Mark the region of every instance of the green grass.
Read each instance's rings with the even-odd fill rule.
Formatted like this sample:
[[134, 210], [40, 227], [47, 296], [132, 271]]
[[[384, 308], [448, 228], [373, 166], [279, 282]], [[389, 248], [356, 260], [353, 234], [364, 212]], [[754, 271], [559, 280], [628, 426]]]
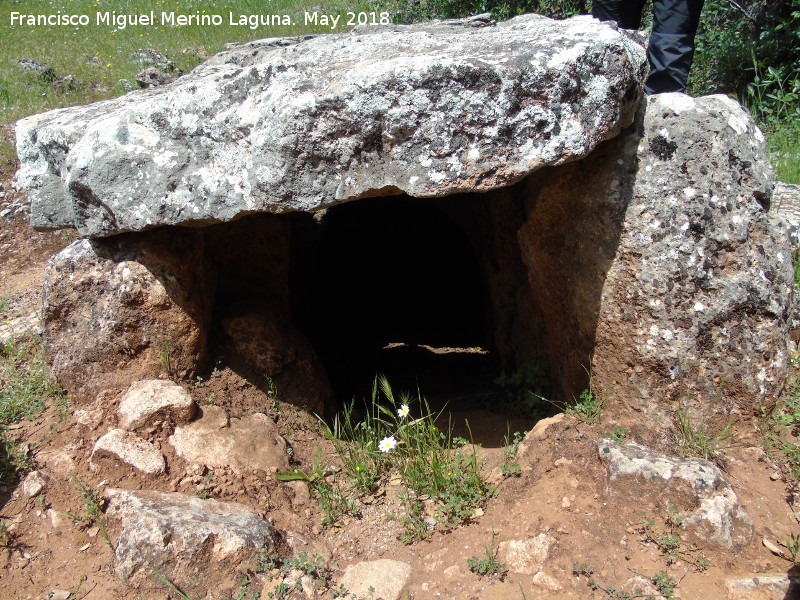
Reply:
[[[347, 11], [381, 10], [377, 3], [363, 0], [327, 0], [323, 5], [313, 0], [69, 0], [12, 0], [0, 3], [0, 117], [0, 123], [10, 123], [22, 117], [50, 109], [79, 104], [124, 94], [123, 79], [135, 84], [135, 76], [144, 67], [133, 54], [138, 50], [151, 47], [163, 52], [184, 73], [200, 64], [206, 56], [222, 51], [227, 43], [311, 33], [330, 33], [332, 28], [318, 24], [305, 24], [304, 13], [315, 11], [343, 15], [335, 32], [344, 33], [349, 29], [345, 23]], [[64, 25], [34, 27], [11, 23], [11, 12], [48, 15], [57, 14], [90, 16], [90, 24], [84, 27]], [[121, 14], [148, 14], [152, 10], [156, 11], [156, 23], [152, 25], [131, 25], [122, 29], [104, 24], [96, 25], [96, 13], [109, 11]], [[277, 14], [290, 16], [294, 24], [269, 26], [229, 25], [229, 11], [237, 15]], [[216, 14], [224, 17], [221, 25], [162, 25], [160, 17], [162, 12], [190, 15], [198, 14]], [[56, 81], [48, 81], [37, 73], [22, 70], [16, 62], [24, 57], [49, 65], [55, 72]], [[72, 75], [80, 85], [65, 86], [57, 81], [67, 75]]]
[[48, 401], [59, 400], [66, 401], [63, 392], [49, 377], [38, 338], [30, 336], [0, 344], [0, 481], [7, 484], [15, 481], [18, 475], [35, 467], [33, 461], [29, 454], [27, 446], [15, 439], [8, 427], [12, 423], [37, 417], [45, 408]]
[[357, 494], [373, 493], [381, 483], [391, 476], [399, 476], [406, 489], [406, 515], [399, 519], [408, 533], [402, 538], [406, 543], [425, 536], [424, 514], [421, 498], [427, 498], [434, 504], [437, 526], [446, 529], [458, 526], [471, 518], [476, 508], [484, 505], [494, 492], [481, 475], [481, 462], [474, 447], [469, 448], [453, 440], [450, 427], [441, 431], [436, 424], [437, 415], [432, 414], [425, 399], [404, 394], [396, 396], [388, 381], [381, 377], [374, 382], [371, 398], [362, 417], [356, 418], [354, 404], [349, 405], [325, 430], [344, 466], [343, 472]]

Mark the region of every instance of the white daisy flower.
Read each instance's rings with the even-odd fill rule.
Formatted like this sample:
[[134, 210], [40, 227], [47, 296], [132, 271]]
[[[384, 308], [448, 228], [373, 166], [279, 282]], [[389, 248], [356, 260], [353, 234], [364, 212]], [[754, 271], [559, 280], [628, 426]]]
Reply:
[[383, 439], [379, 442], [379, 449], [381, 452], [386, 453], [396, 448], [397, 442], [393, 436], [388, 437]]
[[410, 410], [408, 405], [404, 404], [403, 403], [398, 411], [397, 410], [399, 418], [404, 418], [408, 415]]

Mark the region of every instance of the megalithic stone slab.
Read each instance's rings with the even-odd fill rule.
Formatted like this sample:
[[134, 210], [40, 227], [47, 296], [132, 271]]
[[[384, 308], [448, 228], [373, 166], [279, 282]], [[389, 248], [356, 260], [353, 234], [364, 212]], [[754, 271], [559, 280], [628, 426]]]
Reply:
[[168, 225], [203, 226], [258, 212], [312, 211], [345, 201], [404, 192], [417, 197], [438, 197], [459, 192], [488, 190], [512, 184], [541, 167], [577, 160], [631, 122], [646, 71], [645, 53], [639, 38], [585, 16], [557, 22], [534, 14], [499, 23], [473, 20], [371, 28], [340, 35], [259, 40], [220, 54], [169, 86], [130, 93], [117, 99], [35, 115], [19, 121], [16, 131], [21, 168], [17, 180], [31, 198], [31, 224], [40, 229], [74, 227], [83, 235], [95, 237]]

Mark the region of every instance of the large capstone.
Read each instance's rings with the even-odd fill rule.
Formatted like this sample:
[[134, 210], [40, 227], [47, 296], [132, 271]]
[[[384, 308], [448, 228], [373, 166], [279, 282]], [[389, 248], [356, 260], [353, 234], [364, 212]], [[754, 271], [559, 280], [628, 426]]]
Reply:
[[220, 54], [173, 84], [82, 107], [69, 108], [23, 119], [17, 125], [17, 149], [22, 165], [17, 179], [32, 199], [32, 225], [42, 228], [75, 227], [82, 235], [101, 236], [168, 225], [203, 225], [224, 222], [255, 212], [311, 211], [349, 200], [405, 192], [416, 197], [437, 197], [457, 192], [484, 191], [513, 183], [538, 168], [579, 159], [631, 122], [646, 65], [643, 47], [627, 34], [585, 16], [560, 22], [527, 14], [504, 23], [465, 27], [464, 22], [378, 28], [350, 34], [256, 41]]

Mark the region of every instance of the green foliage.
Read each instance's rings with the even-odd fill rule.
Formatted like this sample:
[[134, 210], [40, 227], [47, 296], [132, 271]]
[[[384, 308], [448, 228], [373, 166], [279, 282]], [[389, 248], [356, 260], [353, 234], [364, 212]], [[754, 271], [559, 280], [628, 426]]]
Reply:
[[481, 559], [476, 556], [470, 557], [467, 562], [470, 570], [480, 576], [496, 576], [502, 581], [508, 572], [506, 565], [497, 561], [497, 549], [494, 544], [494, 531], [492, 531], [492, 536], [491, 543], [484, 548], [484, 558]]
[[599, 420], [606, 403], [605, 397], [596, 395], [590, 382], [589, 388], [584, 390], [574, 404], [565, 406], [564, 409], [565, 413], [586, 424], [593, 424]]
[[671, 600], [674, 596], [674, 592], [678, 582], [676, 579], [665, 572], [659, 572], [652, 576], [651, 580], [656, 587], [663, 596]]
[[110, 538], [106, 528], [103, 512], [105, 501], [96, 490], [93, 486], [85, 484], [78, 475], [72, 474], [69, 478], [79, 495], [84, 508], [84, 513], [76, 515], [70, 514], [72, 518], [82, 523], [85, 528], [95, 524], [99, 527], [105, 543], [112, 547]]
[[445, 431], [439, 429], [426, 401], [422, 398], [413, 398], [407, 394], [396, 396], [389, 383], [383, 376], [373, 382], [372, 394], [363, 418], [356, 420], [354, 402], [346, 407], [325, 430], [344, 466], [343, 472], [357, 492], [363, 494], [374, 492], [380, 481], [391, 473], [396, 473], [413, 496], [408, 505], [407, 517], [415, 522], [407, 529], [422, 532], [422, 514], [413, 498], [427, 497], [435, 506], [439, 524], [445, 528], [452, 528], [468, 520], [476, 508], [485, 504], [494, 491], [483, 479], [480, 472], [481, 462], [474, 447], [454, 447], [450, 425]]
[[159, 570], [151, 563], [147, 563], [150, 569], [158, 580], [181, 600], [194, 600], [186, 594], [176, 586]]
[[500, 401], [501, 407], [512, 412], [524, 415], [537, 420], [546, 417], [552, 409], [552, 403], [545, 399], [549, 394], [550, 388], [546, 372], [546, 361], [540, 360], [523, 366], [513, 373], [502, 372], [492, 383], [501, 390]]
[[603, 437], [611, 439], [619, 443], [625, 442], [624, 441], [628, 432], [628, 429], [617, 424], [612, 432], [607, 432], [603, 434]]
[[763, 415], [761, 421], [765, 449], [782, 465], [783, 470], [790, 485], [796, 488], [800, 483], [800, 370], [800, 356], [796, 351], [792, 358], [791, 372], [786, 385], [786, 391], [771, 413]]
[[63, 397], [63, 391], [49, 378], [39, 339], [32, 335], [0, 344], [0, 423], [6, 424], [24, 419], [30, 419], [39, 415], [44, 409], [48, 399]]
[[722, 459], [721, 452], [737, 445], [735, 433], [732, 422], [719, 427], [713, 427], [706, 424], [705, 419], [690, 417], [688, 413], [679, 409], [677, 415], [674, 438], [677, 445], [685, 454], [711, 460], [719, 463]]
[[515, 461], [519, 446], [523, 439], [523, 434], [519, 432], [515, 432], [510, 441], [508, 432], [504, 438], [503, 461], [501, 467], [502, 475], [518, 477], [521, 475], [521, 468], [518, 462]]
[[796, 565], [800, 564], [800, 536], [793, 533], [790, 533], [785, 539], [783, 544], [786, 548], [791, 556], [792, 562]]
[[5, 484], [11, 484], [15, 482], [21, 474], [29, 471], [35, 469], [35, 463], [33, 459], [29, 454], [29, 447], [25, 444], [21, 444], [16, 440], [13, 437], [4, 425], [0, 430], [0, 483]]
[[656, 545], [666, 559], [668, 566], [680, 560], [692, 565], [699, 571], [704, 571], [711, 565], [707, 558], [700, 549], [692, 545], [687, 545], [682, 539], [680, 533], [682, 522], [679, 509], [674, 505], [670, 503], [667, 514], [661, 525], [654, 519], [649, 518], [647, 514], [640, 515], [639, 532], [643, 541]]

